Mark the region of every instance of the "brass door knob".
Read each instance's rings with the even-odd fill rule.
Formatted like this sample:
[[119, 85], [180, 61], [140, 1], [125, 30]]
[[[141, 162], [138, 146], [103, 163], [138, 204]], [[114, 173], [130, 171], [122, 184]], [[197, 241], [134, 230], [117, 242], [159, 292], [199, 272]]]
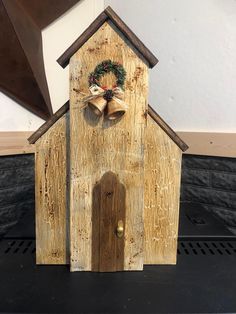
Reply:
[[118, 238], [122, 238], [124, 233], [124, 225], [122, 220], [119, 220], [117, 225], [116, 232]]

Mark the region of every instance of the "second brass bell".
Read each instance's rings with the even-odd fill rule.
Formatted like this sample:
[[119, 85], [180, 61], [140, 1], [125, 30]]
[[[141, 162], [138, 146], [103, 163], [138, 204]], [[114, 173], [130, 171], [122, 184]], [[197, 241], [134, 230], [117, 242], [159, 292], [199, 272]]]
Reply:
[[127, 106], [126, 105], [123, 101], [118, 101], [113, 98], [112, 100], [108, 102], [107, 107], [107, 112], [106, 117], [110, 120], [115, 120], [119, 118], [124, 115], [127, 110]]

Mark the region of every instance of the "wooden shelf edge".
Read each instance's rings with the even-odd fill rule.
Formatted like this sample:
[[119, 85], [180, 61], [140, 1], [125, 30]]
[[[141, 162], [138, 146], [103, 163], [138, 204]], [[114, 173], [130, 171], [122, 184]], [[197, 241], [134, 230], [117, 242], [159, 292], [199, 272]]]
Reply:
[[190, 148], [184, 154], [201, 155], [210, 156], [225, 157], [236, 158], [236, 133], [209, 132], [196, 132], [180, 131], [176, 132], [187, 144]]
[[24, 131], [11, 131], [7, 132], [0, 132], [0, 156], [16, 155], [23, 154], [28, 154], [33, 153], [35, 152], [34, 145], [30, 145], [27, 140], [27, 138], [34, 132]]

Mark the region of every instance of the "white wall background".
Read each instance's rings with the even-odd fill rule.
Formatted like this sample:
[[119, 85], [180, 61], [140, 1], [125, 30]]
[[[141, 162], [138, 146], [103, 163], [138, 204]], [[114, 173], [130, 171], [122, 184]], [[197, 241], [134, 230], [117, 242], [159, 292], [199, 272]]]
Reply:
[[31, 113], [25, 109], [17, 103], [0, 92], [0, 132], [15, 131], [33, 131], [39, 127], [44, 123], [44, 120]]
[[53, 23], [43, 30], [42, 34], [45, 69], [49, 88], [49, 90], [54, 112], [60, 108], [69, 98], [69, 69], [68, 65], [64, 70], [56, 61], [64, 52], [81, 34], [93, 21], [104, 9], [104, 0], [82, 0], [70, 10]]
[[[45, 67], [54, 111], [64, 104], [69, 97], [68, 88], [68, 69], [63, 70], [55, 61], [64, 51], [81, 33], [103, 9], [105, 1], [105, 6], [110, 5], [158, 58], [160, 62], [150, 72], [150, 103], [175, 130], [182, 131], [236, 132], [236, 0], [230, 0], [128, 0], [82, 0], [81, 2], [43, 31], [43, 40]], [[32, 130], [37, 128], [41, 122], [40, 119], [31, 114], [4, 96], [0, 95], [0, 130]]]
[[105, 4], [110, 6], [126, 21], [131, 28], [159, 59], [159, 64], [150, 72], [150, 103], [175, 130], [189, 131], [236, 132], [236, 0], [180, 0], [176, 1], [170, 0], [105, 0]]

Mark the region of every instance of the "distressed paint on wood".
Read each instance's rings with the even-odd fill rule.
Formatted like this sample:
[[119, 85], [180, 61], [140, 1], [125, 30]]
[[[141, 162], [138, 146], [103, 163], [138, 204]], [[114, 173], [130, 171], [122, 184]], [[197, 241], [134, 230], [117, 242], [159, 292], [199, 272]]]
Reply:
[[35, 164], [36, 178], [35, 186], [36, 210], [36, 260], [37, 264], [65, 264], [69, 262], [68, 257], [68, 238], [67, 229], [69, 229], [66, 209], [67, 201], [66, 195], [67, 191], [67, 180], [66, 176], [67, 171], [66, 160], [66, 139], [67, 133], [66, 129], [67, 119], [65, 114], [36, 142]]
[[[126, 228], [124, 258], [124, 270], [141, 270], [143, 266], [143, 211], [144, 201], [143, 197], [144, 139], [144, 129], [146, 122], [148, 79], [148, 67], [125, 42], [110, 23], [105, 22], [101, 28], [86, 42], [70, 60], [70, 120], [71, 140], [70, 144], [71, 150], [71, 195], [70, 199], [71, 231], [71, 271], [86, 270], [91, 270], [92, 232], [92, 188], [100, 179], [105, 172], [111, 171], [117, 174], [120, 182], [126, 187]], [[84, 94], [89, 94], [88, 85], [88, 74], [93, 71], [97, 64], [106, 59], [110, 59], [122, 63], [127, 73], [125, 85], [125, 102], [129, 105], [129, 109], [120, 121], [112, 121], [96, 118], [89, 108], [81, 109], [82, 104], [79, 100], [84, 96], [79, 94], [74, 89], [81, 90]], [[113, 76], [106, 75], [102, 81], [102, 85], [111, 86], [115, 83]]]
[[123, 228], [125, 229], [124, 223], [125, 221], [125, 188], [123, 184], [119, 182], [117, 175], [109, 171], [105, 173], [99, 182], [94, 186], [93, 191], [92, 227], [92, 271], [107, 272], [122, 271], [124, 268], [124, 236], [119, 238], [117, 235], [118, 220], [123, 222]]
[[181, 159], [182, 153], [180, 149], [158, 125], [154, 121], [150, 116], [148, 116], [145, 137], [145, 196], [144, 219], [145, 241], [145, 255], [144, 264], [176, 264], [176, 262], [179, 210], [180, 181], [181, 171]]

